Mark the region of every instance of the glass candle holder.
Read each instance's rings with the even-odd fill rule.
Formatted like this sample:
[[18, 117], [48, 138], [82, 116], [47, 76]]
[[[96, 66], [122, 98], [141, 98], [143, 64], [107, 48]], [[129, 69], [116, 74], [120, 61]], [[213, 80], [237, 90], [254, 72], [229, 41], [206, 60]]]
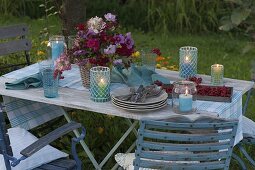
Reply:
[[59, 77], [54, 77], [54, 67], [52, 62], [48, 63], [44, 63], [44, 65], [41, 65], [40, 71], [42, 76], [43, 86], [44, 92], [44, 96], [48, 98], [54, 98], [58, 96], [58, 91]]
[[98, 66], [90, 69], [90, 99], [96, 102], [106, 102], [110, 100], [110, 69], [107, 67]]
[[223, 85], [224, 68], [224, 66], [219, 64], [215, 64], [211, 66], [211, 84], [214, 85]]
[[74, 41], [76, 37], [75, 35], [72, 35], [68, 36], [68, 41], [67, 45], [68, 43], [67, 47], [68, 49], [72, 49], [74, 44]]
[[181, 47], [179, 51], [179, 76], [186, 79], [187, 78], [196, 76], [197, 72], [197, 55], [198, 51], [196, 47], [184, 46], [186, 47]]
[[142, 66], [143, 66], [150, 70], [155, 71], [156, 61], [156, 55], [149, 50], [142, 50], [141, 54], [142, 56]]
[[50, 52], [52, 60], [54, 61], [64, 52], [66, 47], [65, 40], [64, 36], [58, 35], [53, 35], [55, 36], [51, 36], [49, 39]]
[[190, 81], [186, 81], [182, 80], [184, 81], [179, 81], [174, 83], [174, 86], [172, 92], [172, 102], [173, 110], [175, 113], [186, 114], [194, 113], [196, 110], [197, 109], [196, 104], [196, 99], [197, 91], [196, 87], [194, 83]]

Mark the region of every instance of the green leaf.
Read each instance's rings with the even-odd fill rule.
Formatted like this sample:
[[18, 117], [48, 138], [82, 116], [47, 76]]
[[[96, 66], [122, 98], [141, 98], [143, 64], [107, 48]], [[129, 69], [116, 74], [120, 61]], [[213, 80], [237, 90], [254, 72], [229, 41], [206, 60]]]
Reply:
[[234, 29], [234, 26], [230, 20], [225, 20], [222, 25], [222, 26], [219, 27], [219, 30], [228, 31], [232, 29], [233, 27]]
[[234, 10], [231, 16], [231, 20], [233, 24], [237, 25], [237, 26], [243, 21], [250, 15], [251, 11], [250, 9], [237, 9], [235, 10]]
[[41, 8], [46, 6], [44, 4], [40, 4], [39, 7], [41, 7]]

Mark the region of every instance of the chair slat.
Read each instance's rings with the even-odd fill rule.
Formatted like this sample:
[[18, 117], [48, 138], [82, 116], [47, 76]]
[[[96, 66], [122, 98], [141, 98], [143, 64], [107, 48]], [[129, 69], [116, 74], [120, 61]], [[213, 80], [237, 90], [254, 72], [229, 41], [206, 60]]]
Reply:
[[143, 151], [138, 155], [145, 159], [161, 160], [166, 161], [216, 161], [220, 159], [225, 159], [228, 157], [228, 153], [227, 151], [217, 152], [209, 152], [203, 153], [205, 152], [200, 153], [186, 152], [176, 152], [170, 151], [172, 152], [152, 151]]
[[27, 25], [23, 24], [21, 25], [17, 25], [2, 27], [0, 27], [0, 39], [11, 38], [20, 36], [24, 36], [28, 34], [28, 29]]
[[30, 41], [26, 39], [22, 39], [18, 40], [12, 41], [1, 43], [0, 44], [0, 55], [5, 55], [17, 52], [24, 51], [29, 51], [31, 49], [31, 45], [32, 46]]
[[[211, 129], [224, 128], [229, 128], [233, 127], [233, 123], [232, 122], [216, 123], [182, 123], [168, 122], [158, 121], [154, 121], [153, 124], [146, 124], [146, 127], [144, 128], [148, 129], [148, 127], [153, 126], [165, 127], [172, 128], [176, 128], [185, 130], [190, 129], [204, 129], [202, 128]], [[237, 125], [238, 123], [239, 122], [234, 123]]]
[[174, 151], [215, 151], [227, 148], [229, 146], [230, 142], [228, 141], [214, 143], [196, 144], [175, 144], [163, 143], [157, 142], [145, 141], [141, 144], [139, 145], [143, 148], [144, 148], [156, 150]]
[[166, 140], [181, 141], [194, 141], [192, 142], [198, 141], [202, 142], [207, 141], [213, 141], [230, 139], [234, 136], [231, 136], [232, 132], [225, 132], [210, 134], [182, 134], [162, 132], [148, 130], [144, 130], [143, 137], [147, 138], [156, 139]]
[[145, 168], [160, 169], [178, 169], [193, 170], [210, 169], [220, 169], [225, 167], [225, 165], [224, 161], [219, 161], [208, 163], [199, 163], [201, 162], [193, 163], [184, 162], [182, 163], [178, 163], [164, 162], [158, 162], [147, 160], [141, 160], [140, 165], [140, 166]]

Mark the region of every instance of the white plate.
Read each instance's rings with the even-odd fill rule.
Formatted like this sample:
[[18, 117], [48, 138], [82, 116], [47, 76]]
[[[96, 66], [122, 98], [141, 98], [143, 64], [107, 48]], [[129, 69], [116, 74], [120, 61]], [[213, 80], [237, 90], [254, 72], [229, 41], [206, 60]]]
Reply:
[[118, 101], [113, 98], [112, 97], [112, 101], [113, 103], [118, 105], [122, 107], [123, 105], [123, 107], [136, 108], [142, 108], [140, 109], [145, 108], [154, 108], [160, 106], [168, 101], [166, 100], [162, 101], [158, 103], [149, 105], [134, 105], [122, 103]]
[[130, 88], [124, 87], [126, 88], [121, 88], [113, 90], [111, 93], [111, 97], [116, 101], [118, 101], [122, 103], [136, 105], [148, 105], [158, 103], [163, 101], [167, 99], [168, 97], [168, 95], [163, 89], [159, 96], [147, 98], [144, 103], [136, 103], [128, 101], [124, 101], [117, 98], [116, 97], [116, 96], [125, 95], [129, 94], [130, 92]]
[[167, 106], [167, 101], [166, 103], [156, 108], [146, 109], [141, 109], [129, 108], [125, 108], [117, 105], [113, 103], [114, 106], [121, 109], [129, 111], [142, 112], [151, 111], [158, 110], [166, 106]]

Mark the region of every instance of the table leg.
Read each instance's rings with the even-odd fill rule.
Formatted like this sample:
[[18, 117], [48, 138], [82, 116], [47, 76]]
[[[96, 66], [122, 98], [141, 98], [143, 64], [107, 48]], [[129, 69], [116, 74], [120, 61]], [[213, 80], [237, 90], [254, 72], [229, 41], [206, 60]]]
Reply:
[[134, 121], [134, 122], [124, 134], [120, 139], [110, 151], [104, 159], [99, 165], [100, 167], [104, 167], [103, 166], [108, 160], [116, 150], [123, 142], [126, 138], [133, 130], [138, 123], [138, 121]]
[[[101, 169], [101, 168], [95, 159], [88, 147], [84, 141], [85, 140], [81, 140], [80, 143], [82, 146], [84, 150], [88, 156], [92, 163], [96, 169]], [[67, 122], [71, 122], [71, 119], [67, 112], [64, 112], [64, 116], [67, 121]], [[76, 137], [79, 137], [80, 136], [80, 132], [79, 134], [78, 130], [75, 130], [73, 131]]]
[[[117, 149], [123, 142], [132, 131], [137, 137], [137, 131], [135, 128], [138, 123], [138, 122], [136, 119], [132, 124], [131, 120], [127, 119], [128, 125], [129, 123], [129, 127], [128, 129], [114, 146], [109, 152], [100, 164], [98, 164], [98, 163], [95, 159], [88, 147], [84, 141], [85, 140], [81, 140], [80, 142], [85, 152], [88, 156], [92, 163], [95, 168], [101, 170], [104, 165], [109, 159]], [[71, 119], [67, 112], [64, 112], [64, 116], [67, 121], [67, 122], [71, 122]], [[128, 153], [132, 151], [135, 147], [135, 141], [129, 148], [126, 153]], [[79, 137], [80, 135], [81, 134], [77, 131], [79, 130], [74, 130], [74, 133], [76, 137]], [[118, 165], [117, 164], [111, 169], [116, 169]]]

